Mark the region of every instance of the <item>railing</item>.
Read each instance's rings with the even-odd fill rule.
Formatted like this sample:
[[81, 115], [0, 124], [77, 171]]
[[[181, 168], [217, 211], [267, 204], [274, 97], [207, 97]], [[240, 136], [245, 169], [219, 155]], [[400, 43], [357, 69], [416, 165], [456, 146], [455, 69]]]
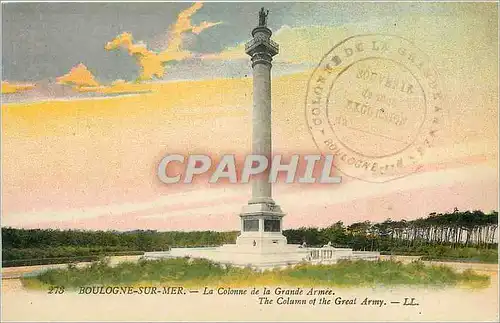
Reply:
[[245, 51], [259, 43], [266, 43], [271, 47], [277, 51], [279, 51], [279, 45], [271, 39], [255, 38], [254, 38], [245, 44]]
[[307, 248], [308, 253], [305, 260], [312, 262], [336, 262], [337, 260], [348, 259], [378, 260], [380, 256], [379, 252], [354, 251], [349, 248], [336, 248], [329, 246], [325, 246], [320, 248]]
[[326, 247], [318, 248], [308, 248], [308, 253], [307, 260], [314, 262], [333, 261], [334, 261], [338, 259], [342, 254], [351, 253], [353, 249], [337, 249], [332, 247], [324, 246]]

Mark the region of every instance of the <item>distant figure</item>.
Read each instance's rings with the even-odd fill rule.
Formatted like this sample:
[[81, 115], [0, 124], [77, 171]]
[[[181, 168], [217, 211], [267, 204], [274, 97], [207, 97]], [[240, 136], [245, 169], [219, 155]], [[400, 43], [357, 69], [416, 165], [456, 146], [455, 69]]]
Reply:
[[306, 248], [307, 245], [305, 241], [302, 243], [302, 247], [305, 248]]
[[329, 247], [333, 246], [332, 245], [331, 241], [329, 241], [326, 246]]
[[256, 241], [254, 239], [253, 241], [253, 245], [255, 248], [256, 244]]
[[267, 26], [267, 17], [270, 10], [264, 11], [264, 7], [262, 7], [260, 12], [259, 13], [259, 26]]

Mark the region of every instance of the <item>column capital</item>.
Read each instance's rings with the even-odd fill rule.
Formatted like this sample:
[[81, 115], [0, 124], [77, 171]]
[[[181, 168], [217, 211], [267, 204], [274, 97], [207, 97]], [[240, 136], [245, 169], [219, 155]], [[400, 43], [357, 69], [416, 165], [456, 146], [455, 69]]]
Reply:
[[256, 54], [260, 54], [264, 53], [272, 57], [279, 53], [279, 45], [270, 38], [272, 32], [266, 27], [256, 27], [252, 32], [253, 37], [250, 41], [245, 44], [245, 51], [248, 55], [252, 57]]

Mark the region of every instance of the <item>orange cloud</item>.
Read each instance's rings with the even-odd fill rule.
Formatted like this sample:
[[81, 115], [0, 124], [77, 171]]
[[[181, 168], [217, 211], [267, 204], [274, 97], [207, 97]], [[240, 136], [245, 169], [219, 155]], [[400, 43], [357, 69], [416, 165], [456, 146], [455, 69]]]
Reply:
[[198, 10], [202, 8], [203, 4], [204, 3], [198, 2], [192, 6], [186, 9], [179, 14], [177, 20], [175, 24], [173, 24], [168, 34], [168, 46], [166, 50], [168, 52], [181, 51], [182, 41], [182, 37], [185, 32], [191, 32], [195, 34], [199, 34], [204, 30], [208, 28], [212, 27], [221, 23], [222, 22], [209, 22], [203, 21], [197, 26], [193, 26], [191, 23], [191, 16], [195, 14]]
[[127, 82], [123, 80], [119, 79], [112, 82], [111, 86], [105, 86], [103, 85], [95, 87], [87, 86], [83, 86], [76, 89], [79, 92], [87, 92], [105, 94], [115, 94], [138, 93], [146, 93], [152, 91], [151, 84], [142, 83], [144, 84]]
[[105, 49], [108, 50], [115, 50], [119, 48], [127, 49], [130, 56], [134, 56], [138, 64], [141, 68], [141, 74], [138, 80], [149, 80], [155, 77], [161, 78], [164, 74], [164, 69], [163, 62], [159, 55], [147, 49], [146, 45], [142, 43], [134, 44], [132, 34], [125, 32], [116, 37], [111, 41], [106, 44]]
[[81, 63], [71, 69], [68, 73], [56, 79], [58, 84], [63, 84], [72, 85], [76, 88], [84, 86], [91, 87], [95, 87], [100, 85], [95, 79], [94, 75], [90, 72], [84, 64]]
[[192, 27], [191, 32], [197, 35], [201, 33], [202, 31], [206, 29], [217, 25], [221, 23], [222, 22], [215, 22], [217, 23], [204, 21], [200, 23], [200, 25]]
[[26, 84], [14, 83], [10, 83], [7, 81], [2, 81], [1, 84], [1, 94], [9, 94], [18, 93], [30, 90], [34, 88], [36, 86], [33, 84]]
[[187, 32], [191, 32], [195, 34], [199, 34], [204, 30], [219, 24], [221, 22], [208, 22], [204, 21], [195, 27], [191, 23], [191, 16], [203, 6], [199, 1], [193, 5], [179, 14], [176, 21], [171, 27], [167, 36], [167, 48], [159, 53], [154, 52], [148, 49], [145, 43], [134, 43], [132, 34], [125, 32], [119, 35], [105, 45], [105, 50], [116, 50], [120, 48], [126, 49], [130, 56], [134, 56], [138, 64], [141, 68], [141, 73], [139, 77], [140, 81], [153, 79], [153, 77], [162, 78], [165, 72], [164, 63], [171, 61], [180, 61], [192, 56], [191, 52], [182, 49], [183, 38], [183, 34]]

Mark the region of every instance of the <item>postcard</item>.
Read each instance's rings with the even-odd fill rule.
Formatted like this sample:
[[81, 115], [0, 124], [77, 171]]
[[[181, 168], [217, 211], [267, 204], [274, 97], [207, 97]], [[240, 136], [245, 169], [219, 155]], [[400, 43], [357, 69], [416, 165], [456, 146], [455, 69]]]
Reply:
[[1, 159], [2, 321], [61, 322], [121, 321], [125, 322], [358, 321], [499, 321], [498, 266], [498, 105], [499, 99], [498, 2], [119, 2], [28, 2], [6, 1], [2, 3]]

